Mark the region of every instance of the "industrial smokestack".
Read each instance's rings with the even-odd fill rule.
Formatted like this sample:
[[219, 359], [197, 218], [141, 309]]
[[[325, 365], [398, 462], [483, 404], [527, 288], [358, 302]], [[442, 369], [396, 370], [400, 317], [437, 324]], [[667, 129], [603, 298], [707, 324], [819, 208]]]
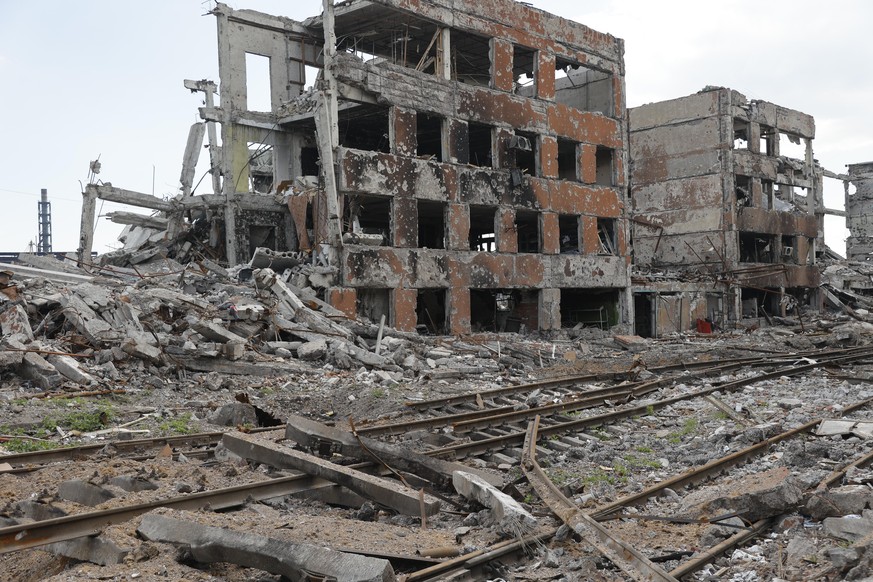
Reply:
[[51, 228], [51, 207], [48, 201], [47, 189], [41, 189], [41, 198], [38, 204], [39, 214], [38, 218], [39, 222], [39, 232], [37, 250], [37, 254], [50, 254], [52, 251]]

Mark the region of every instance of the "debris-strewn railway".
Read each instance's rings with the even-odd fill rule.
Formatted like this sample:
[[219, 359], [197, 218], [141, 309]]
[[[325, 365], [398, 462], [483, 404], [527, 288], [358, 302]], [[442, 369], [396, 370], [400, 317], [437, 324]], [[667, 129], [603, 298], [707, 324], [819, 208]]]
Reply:
[[[315, 465], [317, 457], [307, 457], [302, 449], [343, 462], [335, 466], [345, 472], [337, 481], [352, 489], [344, 503], [353, 506], [370, 491], [364, 484], [356, 482], [368, 474], [395, 481], [396, 492], [371, 490], [382, 511], [417, 514], [416, 503], [420, 503], [422, 527], [442, 513], [465, 513], [472, 503], [451, 488], [452, 472], [462, 467], [438, 459], [461, 459], [471, 472], [490, 469], [493, 482], [539, 517], [540, 524], [529, 529], [519, 528], [512, 540], [498, 539], [455, 557], [457, 550], [433, 551], [439, 558], [414, 553], [354, 550], [358, 555], [389, 561], [407, 580], [473, 579], [494, 575], [523, 562], [529, 551], [577, 538], [620, 570], [601, 570], [607, 578], [623, 575], [638, 580], [677, 580], [711, 567], [712, 563], [777, 526], [779, 515], [730, 510], [729, 503], [718, 514], [693, 516], [687, 510], [701, 485], [740, 483], [747, 488], [757, 475], [766, 482], [777, 468], [764, 458], [786, 455], [791, 442], [802, 442], [828, 418], [873, 419], [873, 394], [853, 400], [849, 391], [828, 410], [805, 409], [803, 422], [791, 417], [792, 408], [776, 407], [766, 418], [731, 398], [749, 388], [769, 399], [790, 397], [788, 378], [801, 377], [827, 386], [835, 373], [870, 360], [873, 348], [825, 349], [761, 358], [726, 358], [592, 375], [581, 374], [406, 403], [406, 413], [387, 415], [391, 420], [351, 420], [333, 428], [290, 415], [288, 425], [247, 429], [247, 434], [218, 431], [15, 454], [3, 458], [10, 466], [6, 473], [24, 481], [40, 473], [66, 474], [67, 468], [95, 458], [144, 467], [155, 459], [210, 468], [227, 465], [228, 459], [246, 457], [267, 472], [237, 473], [233, 486], [180, 489], [174, 496], [165, 491], [143, 500], [143, 492], [120, 497], [110, 507], [89, 510], [63, 505], [65, 514], [39, 513], [59, 495], [48, 492], [34, 499], [7, 499], [7, 526], [0, 528], [0, 554], [42, 547], [68, 548], [108, 527], [124, 524], [157, 510], [229, 512], [255, 502], [308, 496], [335, 504], [338, 490], [329, 465], [316, 470], [292, 470]], [[626, 452], [607, 468], [585, 456], [583, 447], [610, 446], [605, 427], [620, 435], [639, 430], [639, 422], [657, 423], [660, 413], [670, 417], [680, 406], [710, 407], [741, 429], [760, 427], [757, 439], [735, 440], [723, 447], [724, 453], [678, 471], [636, 457], [652, 453], [639, 446]], [[807, 488], [820, 496], [873, 461], [872, 451], [849, 448], [844, 460]], [[648, 541], [625, 541], [628, 523], [644, 531], [657, 531], [651, 524], [668, 524], [694, 550], [648, 548]], [[574, 474], [577, 479], [618, 471], [624, 483], [616, 483], [609, 498], [598, 498], [594, 481], [574, 489], [561, 475]], [[404, 510], [403, 489], [419, 490], [420, 500]], [[700, 538], [705, 528], [721, 528], [727, 535]], [[669, 440], [678, 448], [686, 436], [679, 431]], [[543, 517], [554, 513], [559, 519], [551, 523]], [[431, 511], [441, 500], [442, 512]], [[432, 466], [418, 457], [434, 458]]]

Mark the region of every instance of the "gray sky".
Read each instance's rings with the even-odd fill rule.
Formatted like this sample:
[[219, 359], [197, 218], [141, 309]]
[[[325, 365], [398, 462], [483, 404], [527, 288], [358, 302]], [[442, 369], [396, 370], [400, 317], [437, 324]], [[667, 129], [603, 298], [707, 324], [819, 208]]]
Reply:
[[[0, 0], [0, 192], [5, 205], [0, 233], [0, 251], [24, 251], [37, 235], [37, 204], [40, 188], [47, 188], [52, 206], [54, 250], [73, 251], [78, 245], [82, 183], [86, 179], [89, 161], [99, 156], [104, 170], [98, 177], [119, 187], [166, 196], [176, 195], [188, 127], [197, 120], [198, 97], [182, 88], [183, 78], [217, 80], [215, 17], [203, 16], [212, 4], [198, 0], [121, 1]], [[845, 164], [873, 160], [873, 41], [868, 27], [873, 20], [873, 4], [859, 0], [812, 1], [808, 0], [714, 3], [662, 0], [532, 0], [533, 5], [625, 39], [628, 107], [691, 94], [708, 85], [728, 86], [752, 98], [763, 99], [813, 115], [816, 120], [815, 156], [830, 171], [845, 172]], [[229, 2], [234, 8], [249, 8], [300, 20], [320, 12], [321, 0], [254, 0]], [[95, 235], [95, 250], [102, 253], [115, 248], [120, 226], [100, 218]], [[845, 234], [843, 218], [827, 217], [826, 236], [828, 244], [843, 253]], [[826, 183], [826, 205], [842, 208], [842, 184]], [[107, 202], [101, 212], [117, 209]], [[210, 187], [208, 177], [200, 188]], [[195, 181], [205, 169], [201, 164]]]

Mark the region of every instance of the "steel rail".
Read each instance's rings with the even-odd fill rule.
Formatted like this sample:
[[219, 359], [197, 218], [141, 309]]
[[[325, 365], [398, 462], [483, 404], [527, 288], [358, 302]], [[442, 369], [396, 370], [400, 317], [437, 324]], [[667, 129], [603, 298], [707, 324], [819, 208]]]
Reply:
[[[428, 400], [405, 402], [406, 406], [419, 410], [472, 402], [476, 402], [478, 398], [486, 399], [502, 395], [510, 395], [536, 389], [559, 387], [569, 384], [621, 378], [633, 373], [633, 369], [619, 371], [567, 376], [512, 386], [503, 387]], [[869, 351], [868, 347], [829, 349], [777, 354], [766, 358], [761, 356], [692, 362], [685, 362], [645, 368], [650, 372], [657, 373], [678, 370], [690, 371], [722, 364], [752, 364], [756, 362], [770, 363], [808, 358], [826, 358], [832, 355], [851, 355], [851, 353]]]
[[652, 562], [643, 554], [619, 537], [613, 534], [567, 499], [542, 470], [536, 460], [536, 443], [538, 439], [539, 416], [530, 422], [526, 433], [521, 465], [522, 471], [541, 500], [567, 525], [583, 537], [585, 541], [592, 544], [606, 557], [635, 580], [642, 582], [678, 582], [677, 579]]
[[[645, 414], [652, 410], [657, 410], [679, 402], [707, 395], [719, 391], [732, 391], [764, 380], [795, 375], [835, 362], [850, 362], [873, 354], [873, 349], [861, 354], [855, 353], [837, 358], [784, 368], [720, 385], [698, 390], [670, 398], [654, 401], [641, 405], [565, 422], [556, 423], [541, 429], [540, 434], [546, 437], [584, 428], [591, 428], [622, 419]], [[525, 431], [513, 431], [507, 434], [474, 441], [449, 445], [431, 450], [426, 453], [440, 457], [449, 455], [462, 456], [486, 452], [494, 449], [521, 445], [524, 439]]]

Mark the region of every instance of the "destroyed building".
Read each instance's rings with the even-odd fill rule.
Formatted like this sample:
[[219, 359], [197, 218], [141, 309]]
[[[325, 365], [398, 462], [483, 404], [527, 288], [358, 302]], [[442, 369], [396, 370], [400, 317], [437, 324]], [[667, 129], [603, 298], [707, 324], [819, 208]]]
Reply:
[[855, 191], [850, 193], [847, 183], [845, 199], [846, 221], [850, 235], [846, 242], [846, 258], [851, 261], [869, 261], [873, 255], [873, 162], [848, 164], [848, 181], [855, 187]]
[[813, 158], [814, 119], [809, 115], [764, 101], [750, 100], [735, 90], [709, 86], [697, 94], [633, 108], [629, 111], [630, 135], [633, 260], [641, 272], [633, 287], [636, 332], [647, 337], [691, 328], [697, 319], [720, 326], [745, 316], [785, 315], [798, 305], [820, 306], [817, 252], [823, 251], [823, 220], [822, 169]]
[[[628, 301], [629, 267], [625, 195], [627, 158], [623, 41], [579, 24], [509, 0], [470, 2], [345, 1], [326, 14], [301, 22], [217, 4], [220, 83], [186, 81], [186, 88], [205, 93], [204, 122], [192, 128], [183, 171], [183, 196], [166, 201], [102, 184], [86, 188], [81, 248], [90, 252], [95, 199], [130, 203], [162, 212], [169, 235], [187, 231], [187, 244], [170, 250], [177, 255], [195, 253], [233, 265], [247, 262], [260, 246], [318, 264], [327, 301], [350, 316], [382, 317], [398, 330], [426, 329], [435, 333], [468, 333], [475, 330], [546, 330], [581, 324], [606, 327], [631, 321]], [[252, 111], [247, 102], [247, 65], [253, 57], [269, 59], [271, 111]], [[208, 130], [214, 194], [191, 195], [197, 153]], [[115, 214], [117, 223], [145, 224], [145, 218]], [[319, 72], [313, 89], [307, 88], [313, 72]], [[217, 147], [216, 124], [220, 126], [221, 148]]]

